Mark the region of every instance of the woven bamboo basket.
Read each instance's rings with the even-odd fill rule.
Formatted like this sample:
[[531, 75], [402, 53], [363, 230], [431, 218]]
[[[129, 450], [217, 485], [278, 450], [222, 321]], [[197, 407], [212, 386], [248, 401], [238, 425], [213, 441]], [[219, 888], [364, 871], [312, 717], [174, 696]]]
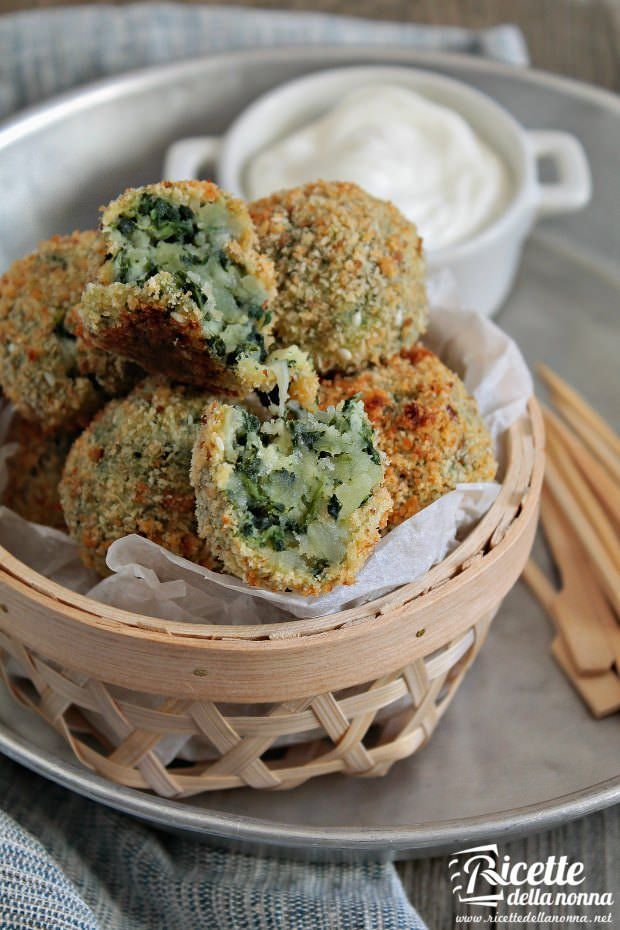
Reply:
[[[543, 471], [544, 434], [538, 405], [533, 399], [527, 412], [507, 433], [502, 488], [494, 505], [454, 551], [422, 578], [366, 605], [321, 618], [255, 626], [198, 625], [169, 622], [113, 609], [54, 584], [0, 548], [0, 664], [6, 685], [16, 700], [35, 710], [62, 735], [82, 763], [116, 783], [178, 799], [210, 790], [247, 786], [264, 789], [289, 789], [311, 778], [337, 772], [361, 776], [381, 776], [398, 760], [411, 755], [427, 742], [484, 641], [492, 618], [525, 566], [535, 533]], [[177, 756], [169, 761], [157, 748], [162, 740], [179, 744], [189, 737], [199, 737], [205, 753], [202, 761], [188, 762]]]

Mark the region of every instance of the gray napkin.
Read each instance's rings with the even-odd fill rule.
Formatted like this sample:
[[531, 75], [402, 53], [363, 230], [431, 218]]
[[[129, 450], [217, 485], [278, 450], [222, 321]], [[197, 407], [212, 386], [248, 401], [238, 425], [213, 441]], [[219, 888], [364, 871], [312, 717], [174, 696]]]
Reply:
[[75, 86], [97, 78], [163, 62], [183, 60], [213, 53], [261, 47], [329, 45], [338, 46], [390, 46], [477, 54], [521, 66], [529, 64], [527, 49], [520, 29], [509, 24], [480, 31], [459, 28], [375, 21], [316, 13], [277, 11], [234, 7], [147, 3], [115, 7], [104, 5], [32, 10], [0, 17], [0, 117]]

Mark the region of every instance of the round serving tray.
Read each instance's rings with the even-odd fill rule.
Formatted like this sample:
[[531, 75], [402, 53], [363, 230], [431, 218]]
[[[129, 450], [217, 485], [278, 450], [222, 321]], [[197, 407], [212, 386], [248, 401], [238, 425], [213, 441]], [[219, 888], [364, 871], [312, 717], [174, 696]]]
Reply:
[[[612, 220], [620, 208], [620, 104], [613, 95], [566, 80], [459, 56], [425, 55], [387, 49], [318, 49], [314, 48], [235, 54], [158, 68], [102, 83], [27, 113], [0, 132], [0, 182], [6, 192], [0, 236], [0, 268], [51, 233], [94, 225], [97, 207], [124, 186], [157, 180], [167, 144], [183, 135], [221, 132], [247, 102], [281, 81], [321, 68], [373, 62], [428, 67], [468, 82], [495, 97], [529, 128], [559, 128], [578, 134], [588, 151], [594, 179], [594, 199], [583, 214], [542, 224], [528, 245], [517, 285], [500, 318], [501, 325], [517, 338], [531, 364], [544, 359], [587, 395], [606, 416], [611, 417], [617, 366], [620, 229]], [[183, 802], [168, 801], [109, 783], [73, 763], [53, 733], [41, 729], [34, 717], [0, 700], [0, 749], [15, 759], [74, 790], [169, 829], [191, 831], [220, 842], [316, 857], [343, 855], [413, 855], [452, 849], [475, 841], [532, 831], [610, 804], [620, 797], [620, 755], [614, 738], [617, 720], [592, 721], [549, 656], [550, 631], [544, 616], [521, 584], [507, 597], [473, 669], [428, 746], [413, 758], [397, 764], [382, 781], [331, 776], [287, 792], [217, 792]], [[217, 96], [205, 92], [217, 85]]]

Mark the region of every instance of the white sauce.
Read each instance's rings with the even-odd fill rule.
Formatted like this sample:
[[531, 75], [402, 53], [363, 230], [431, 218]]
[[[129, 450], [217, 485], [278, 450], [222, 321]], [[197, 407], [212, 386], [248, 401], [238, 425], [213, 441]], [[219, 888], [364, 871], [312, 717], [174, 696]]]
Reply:
[[418, 228], [427, 250], [433, 250], [464, 240], [485, 226], [499, 214], [509, 198], [510, 187], [507, 169], [501, 160], [477, 135], [466, 121], [453, 110], [434, 103], [407, 89], [395, 85], [377, 84], [361, 88], [343, 98], [340, 104], [321, 118], [258, 153], [247, 166], [245, 186], [250, 200], [318, 179], [355, 182], [376, 197], [392, 201]]

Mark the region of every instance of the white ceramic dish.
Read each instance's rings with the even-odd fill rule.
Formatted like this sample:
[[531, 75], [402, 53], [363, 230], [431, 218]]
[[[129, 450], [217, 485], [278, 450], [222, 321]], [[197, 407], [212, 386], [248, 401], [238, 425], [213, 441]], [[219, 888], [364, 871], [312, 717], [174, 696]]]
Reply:
[[[258, 98], [237, 117], [223, 136], [186, 137], [169, 148], [164, 165], [164, 177], [171, 180], [194, 178], [214, 169], [216, 181], [224, 188], [244, 198], [244, 170], [254, 154], [322, 115], [347, 93], [367, 83], [389, 83], [406, 87], [433, 101], [457, 111], [509, 167], [513, 192], [505, 208], [491, 223], [467, 240], [427, 253], [430, 270], [449, 267], [456, 278], [462, 305], [488, 315], [495, 313], [503, 303], [513, 283], [524, 242], [538, 217], [579, 210], [591, 197], [590, 171], [583, 147], [575, 137], [565, 132], [525, 130], [507, 110], [488, 96], [467, 85], [435, 73], [409, 68], [369, 66], [327, 70], [285, 83]], [[557, 179], [550, 183], [539, 180], [539, 161], [549, 162]]]

